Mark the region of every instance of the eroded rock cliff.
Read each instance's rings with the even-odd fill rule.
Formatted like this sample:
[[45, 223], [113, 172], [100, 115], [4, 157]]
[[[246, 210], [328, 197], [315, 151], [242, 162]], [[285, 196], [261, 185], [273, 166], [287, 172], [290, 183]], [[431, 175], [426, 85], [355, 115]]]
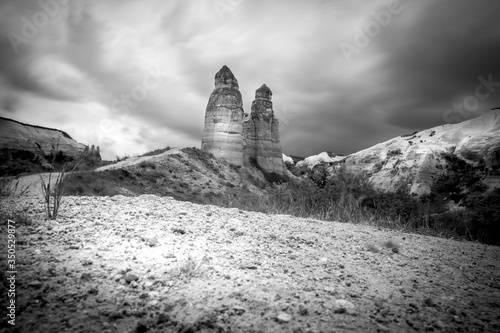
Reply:
[[43, 157], [57, 151], [61, 151], [68, 156], [75, 157], [84, 151], [86, 146], [74, 140], [66, 133], [60, 130], [33, 125], [25, 124], [11, 119], [0, 117], [0, 151], [10, 150], [27, 151], [39, 156]]
[[237, 80], [231, 71], [227, 66], [223, 66], [215, 76], [215, 88], [211, 95], [206, 109], [203, 136], [201, 148], [211, 153], [218, 158], [223, 158], [236, 165], [242, 165], [243, 160], [242, 141], [242, 122], [244, 115], [242, 98]]
[[271, 90], [265, 84], [256, 90], [255, 99], [252, 104], [250, 115], [243, 120], [243, 146], [244, 164], [251, 164], [256, 163], [259, 168], [268, 173], [274, 173], [282, 176], [284, 172], [283, 159], [279, 136], [279, 124], [278, 120], [274, 115]]
[[333, 174], [338, 167], [344, 166], [346, 170], [358, 173], [362, 172], [369, 175], [371, 181], [377, 188], [387, 191], [393, 191], [399, 186], [406, 186], [410, 192], [419, 195], [428, 194], [435, 181], [444, 174], [451, 172], [448, 160], [442, 156], [454, 156], [473, 166], [483, 168], [485, 175], [483, 181], [492, 188], [500, 188], [500, 110], [492, 110], [479, 117], [457, 124], [451, 124], [439, 126], [408, 135], [403, 135], [350, 155], [344, 157], [336, 156], [326, 160], [319, 155], [307, 158], [304, 162], [299, 163], [298, 167], [316, 168], [321, 167], [329, 174]]

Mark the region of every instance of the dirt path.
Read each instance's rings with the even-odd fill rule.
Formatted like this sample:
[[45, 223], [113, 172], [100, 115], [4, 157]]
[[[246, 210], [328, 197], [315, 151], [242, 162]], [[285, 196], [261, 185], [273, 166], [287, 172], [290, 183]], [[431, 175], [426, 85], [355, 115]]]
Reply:
[[37, 174], [19, 177], [11, 182], [11, 187], [16, 188], [15, 195], [17, 196], [21, 195], [24, 197], [31, 197], [35, 198], [43, 196], [42, 195], [41, 180], [41, 176], [47, 185], [50, 177], [50, 183], [54, 185], [60, 173], [52, 173], [52, 176], [48, 173], [43, 173], [41, 174]]
[[[16, 262], [16, 332], [407, 332], [424, 331], [447, 332], [498, 332], [500, 328], [500, 248], [467, 242], [460, 242], [378, 229], [373, 227], [269, 215], [175, 201], [150, 195], [137, 197], [67, 197], [58, 221], [44, 221], [40, 198], [32, 197], [5, 200], [0, 203], [3, 209], [20, 210], [33, 217], [34, 225], [17, 227]], [[1, 252], [6, 252], [6, 221], [2, 221]], [[0, 332], [11, 332], [3, 313]], [[3, 275], [1, 295], [7, 295], [8, 283]], [[2, 296], [2, 310], [8, 304]], [[2, 275], [7, 271], [2, 260]]]

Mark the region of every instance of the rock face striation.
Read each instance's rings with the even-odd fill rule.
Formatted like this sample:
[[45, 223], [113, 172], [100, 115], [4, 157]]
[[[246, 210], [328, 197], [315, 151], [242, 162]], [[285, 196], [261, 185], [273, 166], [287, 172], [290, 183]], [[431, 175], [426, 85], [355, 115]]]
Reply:
[[85, 157], [97, 162], [101, 161], [99, 147], [89, 147], [74, 140], [66, 133], [61, 130], [26, 124], [11, 119], [0, 117], [0, 175], [15, 175], [19, 172], [25, 172], [29, 170], [29, 165], [36, 164], [46, 168], [51, 168], [50, 164], [53, 158], [58, 157], [59, 161], [68, 157], [75, 159], [81, 157]]
[[55, 150], [62, 151], [65, 155], [75, 157], [84, 152], [86, 146], [73, 140], [68, 134], [60, 130], [33, 125], [25, 124], [11, 119], [0, 117], [0, 151], [27, 151], [42, 157], [52, 154]]
[[264, 83], [256, 92], [255, 99], [252, 104], [250, 115], [243, 120], [243, 146], [244, 164], [251, 164], [255, 163], [264, 171], [270, 173], [283, 174], [283, 159], [279, 136], [279, 124], [278, 120], [274, 115], [272, 100], [272, 92]]
[[242, 103], [242, 98], [237, 80], [231, 71], [226, 65], [215, 76], [215, 88], [211, 95], [206, 109], [204, 129], [201, 148], [211, 153], [218, 158], [223, 158], [236, 165], [249, 165], [254, 164], [265, 172], [278, 174], [282, 176], [284, 172], [283, 160], [279, 137], [279, 125], [278, 120], [274, 115], [272, 107], [272, 92], [265, 84], [256, 90], [256, 97], [252, 104], [251, 114], [245, 118]]
[[206, 109], [204, 129], [201, 148], [211, 153], [218, 158], [223, 158], [236, 165], [242, 165], [243, 160], [242, 141], [242, 121], [244, 116], [242, 98], [237, 80], [231, 71], [227, 66], [223, 66], [215, 76], [215, 88], [211, 95]]

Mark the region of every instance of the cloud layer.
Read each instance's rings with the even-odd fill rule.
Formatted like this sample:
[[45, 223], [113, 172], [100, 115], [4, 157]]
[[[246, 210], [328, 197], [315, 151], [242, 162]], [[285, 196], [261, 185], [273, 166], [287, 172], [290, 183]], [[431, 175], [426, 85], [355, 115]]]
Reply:
[[500, 26], [499, 22], [500, 4], [497, 0], [455, 1], [451, 0], [431, 1], [276, 0], [195, 0], [191, 1], [55, 0], [24, 1], [6, 0], [0, 6], [0, 115], [20, 121], [65, 130], [79, 142], [99, 145], [105, 158], [112, 159], [117, 155], [131, 155], [166, 146], [200, 146], [206, 104], [213, 87], [213, 76], [224, 65], [229, 66], [240, 83], [245, 111], [249, 112], [255, 89], [265, 82], [272, 90], [275, 112], [280, 120], [282, 145], [286, 154], [306, 156], [327, 150], [342, 154], [351, 153], [395, 136], [445, 123], [470, 119], [500, 105]]

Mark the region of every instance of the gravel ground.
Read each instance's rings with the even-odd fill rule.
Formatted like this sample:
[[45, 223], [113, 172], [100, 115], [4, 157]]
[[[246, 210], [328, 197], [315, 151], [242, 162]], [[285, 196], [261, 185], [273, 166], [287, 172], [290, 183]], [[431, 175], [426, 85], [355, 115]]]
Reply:
[[[45, 219], [41, 200], [38, 195], [4, 199], [0, 204], [3, 210], [22, 211], [34, 221], [30, 226], [18, 223], [16, 231], [16, 313], [14, 330], [2, 314], [1, 332], [315, 332], [500, 332], [500, 247], [402, 233], [369, 226], [304, 219], [283, 215], [271, 215], [176, 201], [170, 198], [143, 195], [138, 197], [66, 197], [60, 216], [54, 221]], [[3, 255], [1, 295], [7, 295], [9, 284], [6, 278], [7, 262]], [[2, 222], [0, 249], [6, 255], [7, 235], [6, 220]], [[6, 312], [7, 299], [2, 296], [2, 309]]]

